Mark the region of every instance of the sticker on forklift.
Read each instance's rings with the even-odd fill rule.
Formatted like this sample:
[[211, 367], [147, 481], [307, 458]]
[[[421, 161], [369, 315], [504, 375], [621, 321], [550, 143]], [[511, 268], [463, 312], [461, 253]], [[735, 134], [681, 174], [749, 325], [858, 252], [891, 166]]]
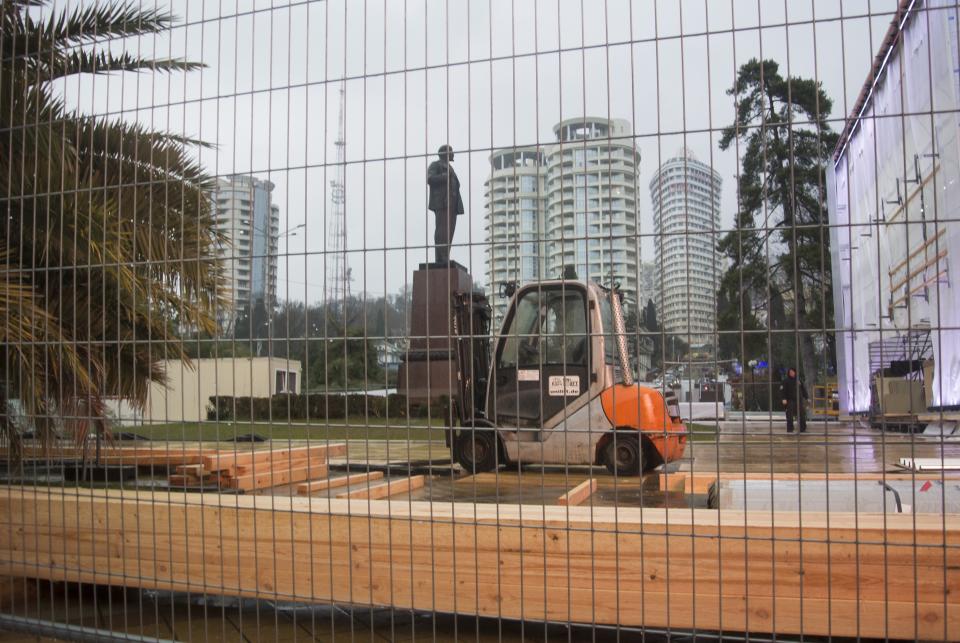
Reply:
[[519, 369], [517, 377], [518, 381], [526, 381], [535, 382], [540, 381], [540, 371], [535, 369]]
[[564, 376], [550, 376], [548, 386], [548, 391], [550, 396], [580, 396], [580, 378], [577, 376]]

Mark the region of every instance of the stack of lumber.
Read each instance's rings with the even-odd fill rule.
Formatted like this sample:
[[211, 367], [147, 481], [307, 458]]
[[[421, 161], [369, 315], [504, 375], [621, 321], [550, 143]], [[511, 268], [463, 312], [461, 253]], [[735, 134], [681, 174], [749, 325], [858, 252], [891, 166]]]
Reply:
[[204, 452], [200, 458], [200, 463], [177, 466], [174, 474], [169, 476], [168, 482], [171, 486], [186, 487], [198, 487], [215, 486], [222, 489], [253, 491], [328, 477], [327, 459], [332, 456], [341, 455], [347, 451], [345, 443], [306, 446], [249, 450], [212, 450]]
[[0, 575], [311, 603], [326, 601], [515, 619], [734, 632], [798, 634], [813, 636], [960, 640], [960, 516], [751, 512], [682, 509], [547, 506], [264, 496], [176, 495], [148, 491], [0, 488]]
[[[196, 447], [174, 446], [132, 447], [109, 445], [101, 445], [99, 452], [99, 463], [106, 465], [121, 465], [167, 467], [182, 465], [199, 464], [202, 460], [202, 456], [211, 450]], [[25, 460], [68, 460], [93, 459], [97, 454], [96, 447], [90, 446], [85, 449], [73, 444], [67, 445], [54, 445], [47, 449], [39, 447], [27, 447], [23, 449], [22, 456]], [[0, 449], [0, 459], [5, 459], [8, 453], [8, 449]]]

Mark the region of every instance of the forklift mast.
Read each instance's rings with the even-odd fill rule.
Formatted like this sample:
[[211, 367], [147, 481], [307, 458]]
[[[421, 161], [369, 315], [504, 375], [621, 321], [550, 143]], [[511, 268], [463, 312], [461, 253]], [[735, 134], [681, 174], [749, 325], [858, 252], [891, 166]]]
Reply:
[[491, 310], [486, 296], [478, 292], [458, 292], [453, 295], [452, 322], [455, 339], [455, 349], [457, 364], [457, 398], [454, 402], [460, 426], [472, 426], [479, 420], [485, 420], [486, 395], [490, 364], [490, 336]]

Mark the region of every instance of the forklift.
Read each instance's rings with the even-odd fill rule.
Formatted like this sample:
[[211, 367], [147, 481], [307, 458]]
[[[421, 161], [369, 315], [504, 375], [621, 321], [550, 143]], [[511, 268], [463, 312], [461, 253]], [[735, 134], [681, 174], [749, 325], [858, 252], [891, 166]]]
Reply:
[[534, 283], [518, 288], [511, 283], [501, 293], [510, 300], [503, 324], [490, 349], [490, 308], [483, 293], [453, 293], [452, 325], [455, 342], [457, 388], [452, 401], [457, 425], [448, 428], [445, 438], [454, 460], [470, 473], [492, 471], [507, 464], [570, 465], [605, 465], [613, 475], [634, 476], [682, 457], [687, 437], [676, 396], [634, 383], [620, 291], [589, 281], [565, 279]]

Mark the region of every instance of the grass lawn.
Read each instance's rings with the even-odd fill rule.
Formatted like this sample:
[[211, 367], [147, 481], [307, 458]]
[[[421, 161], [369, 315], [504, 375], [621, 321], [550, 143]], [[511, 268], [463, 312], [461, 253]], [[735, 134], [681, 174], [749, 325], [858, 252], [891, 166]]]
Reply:
[[143, 425], [120, 429], [155, 440], [188, 441], [218, 441], [252, 433], [273, 439], [307, 439], [319, 441], [352, 439], [365, 440], [444, 440], [442, 422], [433, 419], [431, 427], [426, 419], [411, 419], [408, 426], [407, 420], [376, 418], [353, 417], [346, 420], [283, 422], [195, 422]]
[[713, 424], [705, 424], [689, 422], [685, 424], [690, 432], [689, 440], [696, 442], [714, 442], [717, 438], [717, 426]]

